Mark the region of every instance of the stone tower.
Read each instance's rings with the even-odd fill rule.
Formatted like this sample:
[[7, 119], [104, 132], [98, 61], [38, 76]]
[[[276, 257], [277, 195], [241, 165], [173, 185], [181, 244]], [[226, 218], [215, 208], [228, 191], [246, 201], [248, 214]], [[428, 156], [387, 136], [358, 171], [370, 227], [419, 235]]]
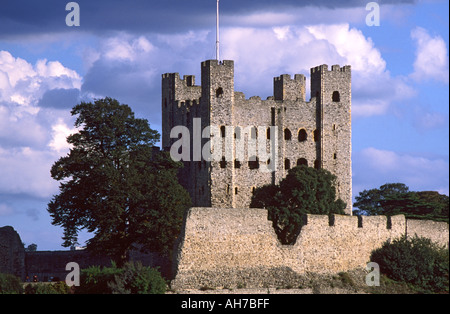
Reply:
[[[273, 96], [263, 100], [258, 95], [247, 99], [243, 93], [234, 91], [234, 61], [207, 60], [201, 63], [201, 86], [195, 85], [195, 77], [189, 74], [181, 79], [178, 73], [167, 73], [162, 75], [162, 148], [175, 154], [185, 164], [180, 173], [180, 182], [190, 193], [194, 206], [207, 207], [248, 207], [254, 189], [265, 184], [276, 184], [285, 176], [290, 168], [301, 164], [328, 169], [338, 177], [337, 195], [347, 203], [346, 213], [352, 213], [351, 169], [351, 66], [333, 66], [330, 72], [326, 64], [311, 69], [311, 99], [306, 102], [306, 76], [297, 73], [293, 78], [287, 73], [275, 78]], [[210, 158], [205, 157], [205, 153], [212, 153]]]

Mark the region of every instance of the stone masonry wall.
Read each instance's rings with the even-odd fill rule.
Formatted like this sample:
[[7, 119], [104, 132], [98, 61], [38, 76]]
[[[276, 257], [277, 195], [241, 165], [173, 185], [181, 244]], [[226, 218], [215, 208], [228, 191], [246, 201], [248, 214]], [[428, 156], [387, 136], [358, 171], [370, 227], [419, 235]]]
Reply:
[[24, 276], [25, 268], [25, 261], [24, 263], [25, 251], [22, 242], [19, 235], [11, 226], [0, 227], [0, 273], [9, 273], [21, 278]]
[[183, 231], [180, 237], [175, 258], [173, 288], [178, 289], [209, 287], [235, 287], [241, 285], [248, 287], [274, 287], [292, 284], [302, 275], [309, 273], [333, 273], [366, 267], [371, 251], [381, 246], [385, 241], [399, 237], [408, 231], [432, 238], [445, 246], [449, 244], [448, 224], [425, 221], [407, 221], [402, 214], [391, 218], [391, 229], [387, 228], [388, 222], [385, 216], [358, 217], [336, 215], [331, 227], [328, 216], [308, 215], [307, 222], [294, 245], [281, 245], [274, 232], [270, 221], [267, 220], [267, 210], [261, 209], [191, 208], [187, 214]]

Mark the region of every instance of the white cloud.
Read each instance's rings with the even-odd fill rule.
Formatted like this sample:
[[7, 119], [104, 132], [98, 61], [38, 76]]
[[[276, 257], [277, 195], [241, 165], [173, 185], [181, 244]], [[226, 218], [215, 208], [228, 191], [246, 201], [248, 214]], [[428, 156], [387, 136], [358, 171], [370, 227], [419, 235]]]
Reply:
[[[22, 194], [40, 198], [47, 198], [56, 192], [58, 183], [50, 177], [50, 169], [52, 165], [68, 148], [65, 142], [65, 136], [72, 131], [67, 125], [65, 121], [68, 115], [67, 110], [60, 110], [40, 107], [40, 100], [48, 91], [69, 90], [80, 90], [82, 82], [82, 78], [77, 72], [64, 66], [58, 61], [38, 60], [34, 66], [22, 58], [16, 58], [10, 53], [6, 51], [0, 51], [0, 175], [0, 194]], [[4, 206], [3, 211], [7, 211]]]
[[418, 81], [432, 79], [448, 83], [449, 77], [449, 59], [446, 44], [442, 37], [438, 36], [433, 37], [423, 28], [417, 27], [411, 31], [411, 38], [415, 41], [417, 49], [416, 54], [416, 58], [414, 64], [414, 71], [411, 75], [411, 77]]
[[[387, 114], [394, 102], [408, 100], [417, 94], [416, 90], [411, 86], [405, 77], [393, 77], [389, 71], [380, 51], [369, 37], [365, 37], [362, 31], [345, 24], [326, 24], [303, 26], [279, 26], [268, 28], [235, 27], [222, 29], [222, 36], [225, 43], [222, 54], [227, 59], [233, 59], [236, 63], [236, 87], [250, 92], [249, 96], [253, 95], [268, 96], [272, 93], [272, 82], [269, 78], [285, 73], [302, 73], [308, 76], [311, 67], [323, 64], [331, 65], [336, 64], [352, 66], [352, 75], [353, 117], [368, 116]], [[266, 95], [261, 92], [264, 87]]]
[[20, 58], [14, 58], [8, 51], [0, 51], [0, 86], [2, 90], [0, 102], [7, 103], [15, 103], [16, 111], [21, 110], [30, 110], [30, 107], [35, 107], [42, 96], [47, 90], [56, 89], [81, 89], [82, 80], [77, 72], [65, 67], [58, 61], [48, 61], [44, 59], [37, 61], [36, 65], [32, 65], [25, 60]]
[[57, 123], [52, 126], [52, 139], [48, 145], [51, 149], [61, 155], [69, 150], [72, 146], [66, 140], [68, 136], [77, 132], [77, 129], [68, 127], [66, 123], [60, 118]]
[[106, 59], [111, 60], [135, 61], [141, 54], [146, 54], [153, 50], [154, 46], [143, 36], [134, 39], [129, 35], [122, 33], [115, 37], [109, 38], [103, 42], [102, 50]]
[[1, 175], [0, 186], [0, 192], [6, 194], [23, 194], [41, 198], [50, 198], [57, 190], [58, 183], [50, 178], [50, 168], [58, 156], [54, 153], [32, 149], [27, 147], [4, 149], [0, 147], [0, 171]]
[[412, 190], [435, 190], [448, 195], [449, 191], [449, 179], [448, 175], [449, 167], [448, 159], [438, 158], [432, 158], [405, 153], [401, 153], [369, 147], [359, 152], [354, 153], [353, 178], [353, 182], [355, 189], [355, 193], [358, 188], [364, 189], [377, 187], [385, 183], [399, 182], [404, 183]]
[[341, 24], [337, 25], [319, 25], [307, 27], [308, 31], [318, 40], [324, 40], [331, 44], [339, 55], [349, 64], [352, 66], [352, 70], [357, 72], [361, 76], [368, 76], [379, 75], [385, 72], [386, 68], [386, 63], [379, 50], [375, 48], [371, 39], [365, 37], [361, 31], [354, 28], [350, 28], [348, 24]]

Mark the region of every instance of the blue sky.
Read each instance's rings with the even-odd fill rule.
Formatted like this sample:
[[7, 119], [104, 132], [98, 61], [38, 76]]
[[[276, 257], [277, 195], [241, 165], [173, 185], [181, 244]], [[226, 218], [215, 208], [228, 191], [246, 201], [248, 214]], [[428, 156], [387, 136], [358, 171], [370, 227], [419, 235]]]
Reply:
[[[65, 23], [67, 1], [57, 0], [31, 1], [17, 0], [2, 0], [0, 15], [0, 226], [11, 225], [18, 231], [26, 245], [36, 243], [40, 250], [61, 249], [62, 228], [53, 226], [46, 208], [51, 196], [58, 193], [58, 183], [51, 179], [49, 171], [52, 164], [69, 150], [64, 138], [74, 130], [70, 109], [80, 101], [109, 96], [130, 105], [138, 117], [148, 119], [152, 128], [161, 131], [160, 88], [161, 73], [178, 72], [182, 75], [195, 74], [200, 81], [200, 62], [215, 58], [215, 0], [120, 1], [116, 0], [76, 1], [80, 8], [80, 27], [68, 27]], [[271, 97], [273, 77], [286, 73], [303, 73], [309, 78], [309, 69], [320, 64], [350, 64], [352, 68], [352, 114], [353, 194], [391, 182], [403, 182], [413, 190], [434, 190], [449, 195], [449, 3], [442, 0], [380, 1], [380, 26], [366, 26], [367, 1], [257, 0], [221, 0], [221, 57], [235, 61], [235, 89], [251, 96]]]

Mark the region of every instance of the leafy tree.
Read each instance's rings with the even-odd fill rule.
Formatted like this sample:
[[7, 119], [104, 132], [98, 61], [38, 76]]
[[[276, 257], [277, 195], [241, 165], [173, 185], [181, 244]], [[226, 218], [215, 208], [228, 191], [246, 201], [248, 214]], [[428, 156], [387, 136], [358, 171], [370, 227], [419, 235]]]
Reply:
[[60, 182], [60, 194], [54, 196], [48, 205], [48, 210], [52, 218], [52, 224], [64, 227], [63, 246], [68, 247], [76, 243], [79, 230], [85, 229], [95, 236], [87, 242], [87, 248], [95, 253], [107, 254], [121, 266], [127, 259], [127, 254], [131, 249], [154, 250], [165, 253], [169, 252], [180, 230], [185, 209], [190, 205], [189, 195], [178, 183], [176, 175], [180, 164], [173, 162], [168, 154], [155, 149], [154, 145], [159, 139], [159, 133], [149, 127], [147, 120], [135, 118], [129, 106], [120, 104], [116, 99], [106, 98], [90, 103], [83, 102], [75, 106], [71, 112], [76, 118], [75, 125], [80, 131], [69, 136], [67, 140], [72, 146], [68, 155], [59, 159], [51, 168], [51, 177]]
[[379, 215], [384, 214], [384, 209], [382, 206], [382, 202], [387, 198], [394, 198], [405, 193], [409, 192], [409, 187], [402, 183], [388, 183], [383, 185], [378, 189], [365, 190], [359, 193], [359, 196], [355, 197], [356, 202], [352, 205], [360, 210], [354, 210], [354, 214]]
[[404, 183], [389, 183], [382, 186], [378, 189], [365, 190], [361, 192], [355, 197], [356, 201], [353, 205], [359, 209], [354, 210], [354, 214], [361, 215], [389, 215], [404, 214], [407, 218], [426, 219], [430, 219], [442, 221], [448, 221], [449, 213], [449, 197], [434, 191], [423, 191], [419, 192], [409, 191], [409, 189]]
[[335, 187], [336, 177], [328, 171], [324, 169], [317, 169], [302, 165], [290, 169], [286, 177], [281, 181], [279, 185], [266, 185], [255, 190], [250, 207], [263, 208], [267, 208], [269, 218], [272, 222], [276, 233], [283, 244], [294, 244], [302, 227], [304, 214], [344, 214], [344, 210], [347, 204], [340, 199], [336, 199], [336, 194]]

